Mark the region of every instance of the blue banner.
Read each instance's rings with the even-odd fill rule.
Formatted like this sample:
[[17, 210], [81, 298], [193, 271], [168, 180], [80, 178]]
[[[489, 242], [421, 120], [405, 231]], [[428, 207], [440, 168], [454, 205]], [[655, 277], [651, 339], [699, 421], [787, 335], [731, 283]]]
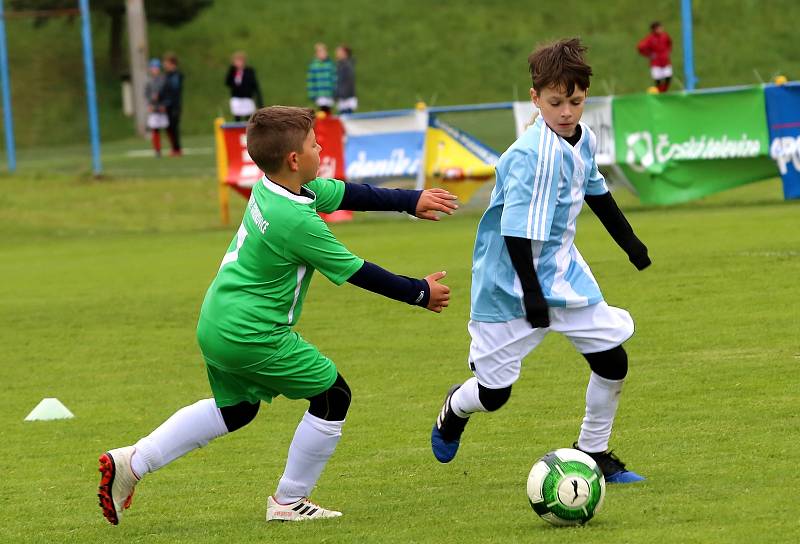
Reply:
[[428, 123], [427, 112], [412, 111], [399, 114], [362, 116], [356, 115], [341, 117], [347, 135], [345, 147], [346, 178], [351, 181], [370, 181], [374, 182], [394, 178], [418, 178], [421, 172], [422, 156], [425, 140], [425, 133]]
[[783, 182], [784, 196], [787, 200], [800, 198], [800, 82], [782, 85], [769, 85], [765, 87], [765, 97], [770, 143], [770, 156], [777, 163]]

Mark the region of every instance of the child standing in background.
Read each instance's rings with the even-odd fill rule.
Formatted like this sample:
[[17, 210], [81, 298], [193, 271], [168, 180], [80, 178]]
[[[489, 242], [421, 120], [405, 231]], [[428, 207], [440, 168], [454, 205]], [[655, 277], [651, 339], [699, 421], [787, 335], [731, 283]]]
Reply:
[[334, 104], [334, 93], [336, 86], [336, 67], [333, 62], [329, 57], [326, 45], [322, 43], [315, 43], [315, 55], [308, 67], [306, 79], [307, 91], [307, 95], [310, 101], [321, 111], [328, 113]]
[[235, 121], [247, 120], [257, 109], [263, 107], [263, 100], [254, 68], [246, 65], [246, 54], [241, 50], [232, 55], [232, 62], [226, 76], [225, 83], [231, 90], [230, 109]]
[[159, 59], [154, 58], [149, 61], [149, 76], [145, 88], [145, 95], [148, 106], [147, 128], [151, 131], [151, 139], [156, 158], [161, 156], [161, 149], [160, 130], [168, 127], [168, 118], [165, 112], [165, 108], [163, 104], [162, 95], [164, 84], [164, 76], [161, 72], [161, 64]]
[[168, 119], [167, 133], [170, 139], [172, 147], [171, 156], [182, 156], [182, 149], [180, 143], [180, 120], [182, 109], [183, 74], [178, 70], [178, 60], [175, 54], [169, 53], [164, 56], [163, 66], [165, 73], [164, 84], [162, 94], [162, 100]]
[[354, 61], [350, 47], [344, 44], [340, 44], [336, 49], [335, 53], [337, 61], [337, 73], [335, 97], [337, 101], [337, 109], [340, 114], [346, 114], [354, 112], [358, 106], [358, 102], [356, 97]]
[[670, 57], [672, 46], [672, 42], [671, 38], [664, 29], [662, 23], [655, 21], [650, 26], [651, 32], [638, 43], [637, 48], [640, 54], [650, 59], [651, 74], [654, 84], [660, 93], [667, 92], [670, 84], [673, 73]]

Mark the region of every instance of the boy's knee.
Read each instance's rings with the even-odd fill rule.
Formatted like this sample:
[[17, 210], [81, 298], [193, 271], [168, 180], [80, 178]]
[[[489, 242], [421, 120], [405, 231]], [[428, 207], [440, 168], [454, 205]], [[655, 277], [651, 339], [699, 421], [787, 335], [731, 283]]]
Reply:
[[308, 411], [311, 415], [327, 421], [344, 421], [351, 401], [351, 391], [348, 385], [341, 375], [337, 375], [337, 379], [329, 389], [315, 396], [308, 399], [310, 403]]
[[491, 389], [478, 384], [479, 399], [484, 408], [490, 412], [496, 411], [506, 403], [510, 397], [512, 386], [508, 386], [500, 389]]
[[592, 371], [603, 378], [611, 380], [621, 380], [626, 377], [628, 369], [628, 361], [626, 352], [621, 345], [611, 349], [600, 352], [583, 354], [589, 364]]
[[259, 411], [260, 403], [255, 403], [244, 402], [231, 406], [227, 406], [219, 409], [228, 432], [232, 432], [250, 423], [255, 417]]

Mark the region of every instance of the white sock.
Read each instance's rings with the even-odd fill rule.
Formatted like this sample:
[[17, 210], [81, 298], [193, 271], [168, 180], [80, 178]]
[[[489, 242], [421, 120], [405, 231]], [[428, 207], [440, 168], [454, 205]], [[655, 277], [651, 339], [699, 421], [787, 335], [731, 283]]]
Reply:
[[287, 463], [274, 497], [276, 501], [282, 504], [290, 504], [305, 497], [309, 497], [320, 476], [327, 462], [334, 452], [341, 435], [341, 431], [344, 421], [327, 421], [312, 415], [306, 412], [298, 426], [288, 452]]
[[466, 380], [459, 389], [455, 392], [451, 398], [450, 405], [456, 416], [463, 418], [468, 418], [470, 414], [478, 411], [485, 412], [487, 411], [482, 404], [479, 398], [479, 391], [477, 377], [473, 377]]
[[192, 450], [204, 446], [214, 439], [229, 433], [213, 398], [202, 400], [180, 409], [149, 435], [139, 440], [135, 445], [136, 451], [132, 457], [132, 468], [135, 474], [141, 477], [162, 467]]
[[614, 420], [624, 380], [611, 380], [603, 378], [592, 371], [586, 393], [586, 411], [581, 427], [578, 443], [579, 449], [588, 452], [603, 452], [607, 450]]

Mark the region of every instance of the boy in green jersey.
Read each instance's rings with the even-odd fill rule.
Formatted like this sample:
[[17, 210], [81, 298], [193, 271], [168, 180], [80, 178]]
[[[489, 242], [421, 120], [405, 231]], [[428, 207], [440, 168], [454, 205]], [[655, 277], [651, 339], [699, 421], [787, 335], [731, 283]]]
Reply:
[[398, 276], [350, 253], [333, 235], [317, 213], [339, 210], [401, 210], [424, 219], [438, 220], [438, 211], [450, 214], [456, 209], [455, 196], [441, 189], [418, 191], [378, 188], [317, 177], [320, 147], [315, 140], [313, 110], [275, 106], [258, 110], [247, 123], [248, 154], [266, 175], [254, 186], [240, 226], [203, 301], [196, 333], [204, 359], [213, 397], [182, 408], [150, 434], [131, 446], [109, 450], [100, 457], [101, 479], [98, 496], [105, 517], [114, 525], [130, 504], [135, 485], [145, 475], [214, 439], [247, 425], [256, 415], [261, 401], [271, 402], [274, 396], [308, 400], [310, 404], [295, 433], [277, 490], [267, 501], [267, 520], [301, 520], [341, 516], [340, 512], [314, 505], [308, 497], [339, 440], [352, 393], [333, 363], [291, 328], [299, 319], [314, 269], [338, 285], [347, 282], [382, 295], [440, 313], [449, 303], [449, 288], [438, 281], [446, 274], [440, 271], [421, 279]]

